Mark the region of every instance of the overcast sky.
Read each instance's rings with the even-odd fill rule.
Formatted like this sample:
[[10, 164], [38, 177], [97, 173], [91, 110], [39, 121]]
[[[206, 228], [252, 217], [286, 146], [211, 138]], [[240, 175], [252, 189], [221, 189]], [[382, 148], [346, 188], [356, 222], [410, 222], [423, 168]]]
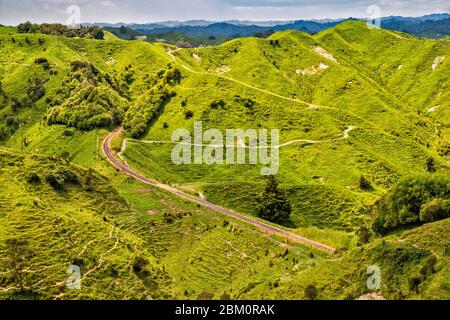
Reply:
[[67, 12], [67, 8], [72, 5], [79, 6], [81, 15], [81, 22], [134, 22], [141, 23], [171, 20], [182, 20], [201, 19], [218, 21], [235, 19], [260, 21], [265, 20], [289, 20], [323, 18], [367, 17], [367, 8], [371, 5], [378, 5], [381, 9], [381, 16], [397, 15], [410, 16], [418, 16], [433, 13], [450, 12], [450, 0], [339, 0], [335, 1], [327, 0], [0, 0], [0, 24], [13, 25], [29, 20], [35, 22], [56, 22], [67, 23], [70, 16]]

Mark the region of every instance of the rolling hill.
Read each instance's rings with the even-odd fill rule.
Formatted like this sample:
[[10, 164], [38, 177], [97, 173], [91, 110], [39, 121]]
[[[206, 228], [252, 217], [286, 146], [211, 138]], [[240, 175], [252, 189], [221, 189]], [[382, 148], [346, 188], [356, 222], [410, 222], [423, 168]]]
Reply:
[[[237, 299], [305, 299], [308, 286], [315, 285], [320, 299], [354, 299], [369, 292], [365, 285], [369, 265], [378, 264], [384, 281], [379, 294], [388, 299], [448, 298], [448, 218], [421, 225], [406, 225], [382, 236], [373, 234], [361, 242], [361, 231], [369, 229], [377, 213], [373, 209], [398, 181], [413, 174], [449, 177], [449, 40], [428, 40], [393, 31], [368, 29], [365, 23], [350, 20], [313, 36], [297, 31], [280, 31], [267, 38], [242, 38], [209, 48], [179, 49], [168, 45], [138, 41], [110, 40], [74, 39], [37, 34], [17, 34], [14, 29], [0, 27], [0, 183], [1, 255], [0, 294], [1, 298], [104, 299], [230, 298]], [[256, 165], [174, 165], [171, 161], [171, 135], [174, 129], [193, 129], [194, 121], [202, 121], [205, 130], [209, 128], [280, 128], [280, 169], [276, 178], [294, 208], [287, 226], [291, 231], [338, 248], [335, 256], [261, 232], [253, 227], [142, 184], [113, 169], [101, 154], [100, 141], [110, 130], [122, 125], [126, 131], [114, 144], [128, 165], [142, 174], [241, 213], [256, 216], [257, 200], [266, 183]], [[8, 266], [12, 241], [27, 238], [23, 283], [27, 289], [21, 291]], [[80, 266], [84, 276], [81, 292], [65, 289], [66, 269], [71, 263]]]

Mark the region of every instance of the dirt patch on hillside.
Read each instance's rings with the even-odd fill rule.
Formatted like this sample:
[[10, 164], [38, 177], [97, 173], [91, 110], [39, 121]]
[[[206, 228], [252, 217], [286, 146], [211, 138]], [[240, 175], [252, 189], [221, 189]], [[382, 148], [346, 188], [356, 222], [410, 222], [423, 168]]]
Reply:
[[445, 60], [445, 56], [437, 56], [433, 62], [432, 67], [433, 72], [438, 66], [440, 64]]
[[338, 63], [334, 56], [321, 47], [316, 47], [312, 50], [317, 53], [326, 58], [336, 63]]
[[325, 64], [321, 63], [320, 64], [320, 65], [316, 67], [317, 66], [312, 66], [302, 70], [299, 69], [297, 70], [296, 71], [297, 74], [306, 75], [313, 75], [318, 73], [329, 68], [329, 66]]
[[217, 74], [221, 74], [222, 75], [227, 73], [231, 71], [231, 68], [227, 65], [225, 65], [221, 67], [216, 69], [215, 71]]
[[200, 62], [201, 61], [201, 57], [194, 53], [195, 54], [192, 54], [193, 59], [197, 62]]
[[357, 300], [386, 300], [382, 295], [382, 294], [378, 292], [373, 292], [375, 293], [370, 293], [363, 295], [356, 299]]
[[116, 61], [115, 60], [113, 57], [110, 57], [106, 62], [106, 64], [110, 66], [114, 64], [115, 64]]
[[427, 111], [431, 113], [436, 111], [440, 106], [441, 105], [436, 105], [438, 106], [435, 106], [429, 109], [429, 110]]

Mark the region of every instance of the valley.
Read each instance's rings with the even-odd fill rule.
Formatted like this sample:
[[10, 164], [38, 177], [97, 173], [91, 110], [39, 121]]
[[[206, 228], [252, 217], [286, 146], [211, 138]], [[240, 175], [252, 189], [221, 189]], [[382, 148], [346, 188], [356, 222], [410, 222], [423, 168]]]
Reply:
[[[0, 299], [325, 299], [356, 299], [372, 292], [366, 288], [368, 266], [379, 265], [383, 284], [374, 292], [387, 299], [448, 299], [450, 291], [449, 263], [450, 135], [450, 38], [435, 40], [419, 38], [400, 32], [369, 28], [363, 21], [346, 21], [314, 35], [291, 30], [276, 32], [266, 39], [252, 37], [235, 39], [219, 45], [201, 48], [180, 49], [168, 44], [121, 40], [108, 33], [100, 40], [17, 32], [14, 28], [0, 27], [0, 273]], [[182, 129], [192, 132], [197, 121], [201, 121], [204, 129], [280, 130], [279, 170], [274, 179], [292, 208], [287, 222], [267, 221], [258, 216], [261, 198], [268, 186], [268, 178], [261, 175], [262, 164], [174, 164], [171, 159], [173, 130]], [[81, 290], [71, 290], [66, 287], [68, 265], [77, 265], [81, 270]], [[24, 253], [19, 282], [12, 273], [11, 259], [16, 249]], [[250, 141], [243, 140], [237, 148], [251, 149]], [[311, 285], [317, 294], [311, 298]]]

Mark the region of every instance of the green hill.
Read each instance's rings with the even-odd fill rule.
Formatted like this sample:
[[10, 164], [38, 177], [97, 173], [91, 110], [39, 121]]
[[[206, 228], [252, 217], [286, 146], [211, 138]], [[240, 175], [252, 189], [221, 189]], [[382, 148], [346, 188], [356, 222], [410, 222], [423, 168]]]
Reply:
[[[2, 271], [8, 264], [8, 240], [28, 240], [23, 293], [9, 271], [0, 272], [0, 297], [5, 298], [107, 298], [122, 299], [169, 298], [304, 299], [307, 286], [315, 285], [320, 299], [355, 298], [366, 293], [367, 267], [376, 263], [381, 269], [383, 282], [380, 293], [389, 299], [448, 298], [448, 244], [445, 240], [448, 219], [425, 224], [397, 223], [392, 218], [410, 213], [386, 205], [386, 213], [374, 209], [393, 199], [402, 203], [402, 198], [387, 195], [397, 182], [412, 175], [447, 178], [449, 170], [449, 39], [425, 40], [386, 30], [369, 30], [363, 22], [349, 21], [313, 36], [295, 31], [278, 32], [267, 38], [240, 38], [215, 47], [176, 50], [172, 46], [138, 41], [107, 40], [75, 39], [37, 34], [17, 34], [14, 29], [0, 27], [0, 145], [6, 148], [0, 159], [0, 231]], [[288, 226], [297, 233], [340, 249], [335, 257], [270, 236], [246, 225], [131, 180], [110, 167], [101, 154], [100, 142], [107, 132], [120, 124], [125, 128], [123, 156], [128, 165], [151, 178], [176, 186], [192, 195], [203, 195], [210, 201], [252, 216], [257, 214], [258, 197], [266, 185], [257, 165], [174, 165], [171, 161], [171, 136], [174, 129], [185, 128], [193, 132], [194, 121], [200, 121], [206, 128], [281, 129], [280, 168], [276, 177], [293, 208]], [[82, 291], [65, 290], [66, 269], [69, 264], [79, 264], [85, 276]], [[381, 213], [384, 225], [394, 228], [382, 238], [362, 234]], [[369, 237], [367, 245], [357, 246], [358, 239]], [[432, 207], [434, 199], [426, 196], [423, 204]], [[120, 149], [120, 138], [114, 144]]]
[[[444, 41], [421, 40], [384, 30], [369, 30], [364, 23], [350, 21], [312, 37], [304, 33], [289, 31], [275, 34], [268, 39], [247, 38], [235, 40], [216, 47], [175, 51], [176, 63], [184, 77], [175, 90], [177, 94], [165, 107], [164, 111], [149, 130], [144, 140], [168, 141], [174, 128], [186, 128], [192, 131], [194, 121], [203, 121], [204, 129], [211, 128], [281, 128], [281, 143], [299, 139], [322, 141], [337, 138], [350, 126], [354, 127], [347, 139], [321, 144], [293, 144], [281, 149], [280, 171], [277, 178], [288, 191], [294, 207], [292, 221], [296, 227], [313, 225], [323, 228], [354, 230], [370, 219], [365, 214], [367, 208], [400, 178], [411, 173], [425, 173], [427, 158], [434, 158], [443, 172], [448, 170], [447, 147], [448, 99], [437, 97], [437, 101], [422, 102], [423, 97], [441, 91], [444, 97], [448, 83], [448, 60], [444, 60], [433, 72], [433, 58], [421, 63], [424, 72], [412, 72], [411, 68], [419, 68], [406, 55], [417, 56], [412, 51], [413, 45], [420, 52], [428, 50], [430, 57], [443, 55]], [[251, 214], [255, 213], [256, 196], [264, 185], [255, 166], [172, 166], [170, 159], [171, 145], [143, 143], [129, 140], [125, 155], [130, 164], [149, 175], [171, 183], [177, 183], [204, 193], [210, 200]], [[428, 82], [429, 86], [417, 86], [408, 91], [394, 91], [386, 78], [376, 74], [380, 69], [377, 59], [385, 64], [392, 58], [390, 42], [396, 43], [403, 55], [394, 65], [404, 62], [407, 73], [401, 68], [397, 72], [410, 76], [410, 83]], [[377, 46], [378, 58], [365, 56], [363, 49], [371, 43], [384, 43], [386, 60], [381, 57], [381, 48]], [[372, 183], [373, 191], [360, 189], [359, 179], [362, 175]], [[437, 102], [441, 106], [435, 111], [443, 114], [428, 112]], [[189, 120], [185, 116], [187, 110], [194, 114]], [[214, 101], [222, 101], [219, 108], [213, 106]], [[333, 46], [333, 39], [340, 42]], [[421, 42], [421, 46], [409, 42]], [[401, 80], [398, 87], [406, 82]]]

